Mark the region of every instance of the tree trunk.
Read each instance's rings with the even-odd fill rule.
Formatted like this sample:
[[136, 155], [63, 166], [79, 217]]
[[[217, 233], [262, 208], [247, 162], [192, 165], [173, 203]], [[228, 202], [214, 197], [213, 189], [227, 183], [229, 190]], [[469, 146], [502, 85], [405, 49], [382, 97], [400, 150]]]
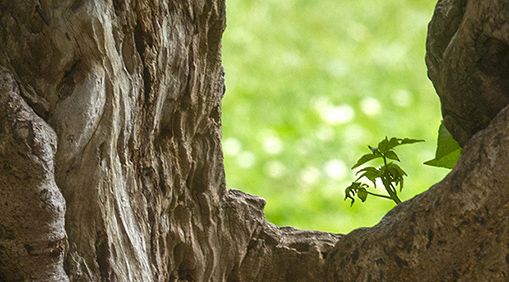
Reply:
[[507, 103], [509, 51], [508, 8], [504, 1], [439, 1], [430, 28], [427, 60], [431, 77], [441, 98], [446, 124], [465, 147], [464, 156], [455, 170], [427, 192], [395, 208], [376, 227], [360, 229], [344, 236], [275, 226], [265, 221], [263, 215], [264, 200], [238, 191], [226, 190], [221, 149], [221, 100], [224, 88], [220, 41], [225, 25], [224, 0], [138, 1], [45, 0], [19, 1], [0, 0], [0, 168], [0, 280], [89, 281], [349, 281], [459, 280], [506, 280], [509, 273], [509, 204], [509, 174], [504, 170], [509, 162], [509, 109], [499, 112]]

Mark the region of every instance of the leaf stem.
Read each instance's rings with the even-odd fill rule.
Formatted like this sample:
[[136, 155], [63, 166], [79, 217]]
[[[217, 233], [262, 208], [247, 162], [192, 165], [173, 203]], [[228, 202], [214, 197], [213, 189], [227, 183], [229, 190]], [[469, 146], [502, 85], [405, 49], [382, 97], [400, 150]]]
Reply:
[[389, 181], [389, 185], [393, 194], [392, 195], [391, 194], [392, 198], [396, 204], [400, 204], [402, 202], [398, 196], [396, 191], [395, 189]]
[[390, 196], [380, 194], [374, 193], [367, 191], [366, 191], [367, 193], [374, 196], [388, 199], [393, 200]]
[[[401, 201], [397, 195], [397, 193], [393, 186], [392, 185], [390, 179], [387, 177], [383, 175], [382, 174], [381, 179], [383, 184], [390, 197], [389, 198], [393, 200], [396, 204], [400, 204], [402, 202]], [[387, 167], [387, 160], [385, 156], [385, 155], [382, 154], [383, 162], [384, 162], [384, 166]]]

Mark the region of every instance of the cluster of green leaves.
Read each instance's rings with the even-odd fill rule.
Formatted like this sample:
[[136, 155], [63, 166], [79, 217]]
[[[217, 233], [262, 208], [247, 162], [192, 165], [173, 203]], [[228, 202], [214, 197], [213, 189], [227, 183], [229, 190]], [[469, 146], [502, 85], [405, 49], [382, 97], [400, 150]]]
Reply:
[[[369, 195], [389, 199], [393, 201], [397, 204], [401, 203], [397, 189], [399, 185], [399, 191], [403, 190], [404, 182], [404, 178], [407, 174], [395, 161], [399, 162], [400, 160], [394, 149], [401, 145], [423, 142], [425, 140], [421, 140], [406, 138], [390, 138], [385, 137], [376, 147], [368, 146], [370, 153], [363, 155], [355, 164], [351, 169], [355, 169], [365, 164], [374, 160], [379, 160], [383, 163], [378, 166], [367, 166], [357, 171], [358, 178], [349, 186], [345, 190], [345, 200], [350, 199], [352, 206], [355, 201], [355, 197], [359, 198], [364, 203]], [[369, 185], [360, 181], [364, 179], [368, 180], [373, 184], [373, 188], [377, 189], [377, 182], [381, 183], [388, 195], [371, 192]]]

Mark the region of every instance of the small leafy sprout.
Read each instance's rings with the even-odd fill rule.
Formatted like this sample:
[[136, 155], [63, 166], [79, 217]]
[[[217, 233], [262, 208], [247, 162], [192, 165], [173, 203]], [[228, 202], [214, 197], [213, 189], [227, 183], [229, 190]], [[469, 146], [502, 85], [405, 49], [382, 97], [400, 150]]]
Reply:
[[[401, 203], [397, 193], [397, 187], [401, 191], [404, 185], [404, 177], [408, 175], [400, 166], [393, 161], [400, 161], [400, 160], [394, 149], [398, 146], [407, 144], [411, 144], [425, 141], [416, 139], [402, 138], [390, 138], [385, 137], [376, 147], [368, 146], [370, 153], [361, 156], [352, 168], [352, 170], [373, 160], [378, 159], [383, 161], [383, 164], [377, 167], [373, 166], [367, 166], [357, 171], [358, 178], [349, 186], [345, 190], [345, 200], [350, 199], [352, 206], [355, 201], [355, 196], [364, 203], [369, 195], [388, 199], [393, 201], [397, 204]], [[375, 193], [369, 191], [370, 186], [360, 181], [362, 178], [372, 183], [374, 188], [377, 188], [377, 181], [382, 184], [388, 195]]]

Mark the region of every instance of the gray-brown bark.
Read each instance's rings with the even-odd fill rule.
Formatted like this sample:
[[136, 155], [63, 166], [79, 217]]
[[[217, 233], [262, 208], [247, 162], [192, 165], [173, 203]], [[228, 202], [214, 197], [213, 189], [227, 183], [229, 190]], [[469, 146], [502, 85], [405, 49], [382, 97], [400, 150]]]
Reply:
[[[509, 110], [502, 111], [486, 130], [482, 130], [506, 103], [505, 86], [509, 78], [504, 76], [508, 37], [506, 5], [503, 1], [440, 1], [430, 28], [428, 51], [430, 75], [442, 100], [446, 124], [466, 148], [459, 166], [445, 179], [430, 190], [395, 209], [373, 228], [357, 230], [345, 236], [277, 227], [263, 220], [263, 199], [226, 189], [222, 162], [220, 104], [224, 89], [219, 42], [225, 25], [224, 1], [118, 1], [64, 0], [16, 1], [0, 0], [0, 204], [7, 205], [0, 215], [0, 278], [5, 280], [154, 281], [344, 281], [384, 280], [391, 281], [477, 279], [505, 280], [507, 274], [508, 178], [503, 168], [507, 165]], [[481, 63], [472, 58], [475, 54], [481, 56]]]
[[[245, 268], [260, 268], [255, 277], [312, 278], [323, 272], [325, 252], [335, 243], [336, 236], [318, 232], [303, 233], [290, 229], [280, 229], [263, 221], [262, 200], [225, 188], [220, 141], [220, 101], [224, 90], [220, 51], [220, 40], [225, 20], [223, 1], [54, 1], [0, 1], [0, 64], [4, 69], [2, 79], [15, 77], [19, 91], [1, 91], [2, 102], [11, 99], [18, 104], [2, 103], [2, 110], [13, 111], [24, 106], [30, 119], [37, 123], [37, 134], [46, 135], [48, 140], [39, 138], [34, 146], [45, 146], [49, 148], [23, 152], [31, 158], [16, 155], [22, 149], [14, 140], [14, 126], [24, 121], [24, 116], [11, 114], [3, 118], [2, 145], [0, 152], [2, 189], [14, 206], [23, 205], [22, 215], [41, 200], [28, 198], [46, 186], [58, 201], [61, 193], [65, 199], [65, 230], [68, 239], [66, 253], [59, 249], [43, 250], [57, 259], [48, 264], [45, 257], [23, 249], [22, 245], [40, 241], [50, 244], [63, 238], [62, 210], [52, 215], [20, 218], [13, 212], [4, 213], [1, 219], [7, 234], [0, 239], [0, 272], [6, 280], [51, 277], [66, 278], [62, 270], [62, 257], [67, 275], [71, 280], [150, 281], [186, 280], [199, 281], [245, 280], [255, 276]], [[16, 229], [27, 218], [31, 227], [55, 225], [57, 235], [36, 232], [20, 233]], [[15, 167], [25, 175], [47, 177], [34, 183], [21, 179], [9, 182], [12, 177], [9, 167]], [[18, 260], [26, 259], [49, 266], [40, 275]], [[45, 170], [29, 166], [39, 158], [47, 162]], [[316, 266], [313, 271], [306, 271], [307, 264]], [[9, 252], [12, 244], [17, 246], [16, 253]]]
[[445, 125], [463, 146], [473, 134], [486, 127], [499, 111], [509, 103], [509, 37], [508, 22], [509, 6], [506, 1], [500, 0], [478, 1], [456, 0], [439, 0], [433, 18], [429, 26], [426, 60], [430, 77], [440, 98]]
[[64, 248], [65, 240], [64, 220], [65, 202], [55, 182], [54, 175], [54, 160], [57, 138], [54, 132], [24, 101], [19, 95], [20, 90], [17, 86], [13, 77], [6, 71], [0, 68], [0, 214], [0, 280], [10, 280], [15, 277], [21, 279], [20, 273], [27, 273], [31, 279], [42, 280], [59, 280], [65, 276], [62, 265], [63, 259], [61, 255]]

